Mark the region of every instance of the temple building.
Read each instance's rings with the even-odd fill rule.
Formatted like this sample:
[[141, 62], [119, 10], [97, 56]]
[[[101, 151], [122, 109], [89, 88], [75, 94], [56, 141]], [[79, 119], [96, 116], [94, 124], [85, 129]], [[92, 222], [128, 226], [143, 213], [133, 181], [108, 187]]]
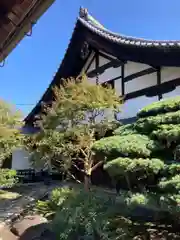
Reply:
[[89, 80], [95, 84], [99, 83], [102, 84], [107, 82], [113, 86], [119, 95], [124, 96], [125, 100], [120, 119], [126, 119], [134, 117], [141, 108], [151, 103], [168, 97], [175, 96], [180, 94], [180, 41], [163, 40], [163, 41], [143, 39], [121, 35], [108, 30], [90, 15], [86, 9], [81, 8], [67, 51], [61, 64], [51, 83], [38, 103], [25, 119], [27, 125], [31, 125], [41, 110], [41, 103], [52, 102], [52, 87], [62, 81], [62, 78], [67, 78], [71, 76], [75, 77], [84, 72], [87, 74]]
[[133, 118], [141, 108], [153, 102], [173, 96], [180, 95], [180, 41], [163, 40], [165, 41], [150, 40], [126, 36], [112, 32], [107, 29], [90, 15], [86, 9], [81, 8], [70, 42], [63, 60], [58, 69], [51, 83], [38, 103], [25, 119], [26, 126], [32, 126], [42, 108], [42, 103], [51, 103], [53, 94], [52, 87], [69, 77], [76, 77], [82, 73], [85, 72], [91, 82], [95, 84], [103, 84], [107, 82], [112, 85], [120, 96], [124, 96], [125, 101], [119, 117], [123, 122]]

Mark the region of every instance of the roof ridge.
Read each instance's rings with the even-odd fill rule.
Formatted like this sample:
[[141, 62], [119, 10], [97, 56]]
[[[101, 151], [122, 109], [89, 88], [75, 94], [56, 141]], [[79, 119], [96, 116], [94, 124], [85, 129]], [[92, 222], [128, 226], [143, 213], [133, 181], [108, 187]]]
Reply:
[[95, 32], [100, 35], [106, 37], [110, 40], [121, 43], [133, 45], [149, 46], [166, 47], [172, 47], [176, 45], [178, 45], [179, 48], [180, 46], [180, 40], [157, 40], [142, 38], [125, 35], [114, 32], [106, 28], [93, 17], [88, 13], [88, 9], [86, 8], [80, 7], [79, 15], [79, 19], [83, 24], [84, 25], [94, 32]]

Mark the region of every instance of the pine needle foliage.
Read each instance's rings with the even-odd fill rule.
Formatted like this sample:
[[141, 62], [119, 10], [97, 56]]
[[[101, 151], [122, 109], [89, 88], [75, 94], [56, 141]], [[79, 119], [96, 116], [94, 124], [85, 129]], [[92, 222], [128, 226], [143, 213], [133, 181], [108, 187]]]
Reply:
[[141, 109], [137, 115], [137, 116], [141, 118], [141, 117], [154, 116], [159, 114], [163, 114], [168, 112], [172, 112], [180, 110], [180, 97], [178, 96], [176, 97], [170, 98], [156, 102], [153, 103]]

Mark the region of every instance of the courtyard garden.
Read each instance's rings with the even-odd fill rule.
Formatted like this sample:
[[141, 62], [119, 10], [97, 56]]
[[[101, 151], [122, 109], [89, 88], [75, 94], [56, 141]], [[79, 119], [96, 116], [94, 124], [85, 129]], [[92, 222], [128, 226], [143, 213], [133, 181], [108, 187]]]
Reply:
[[[51, 106], [43, 105], [42, 114], [37, 118], [36, 125], [42, 130], [30, 136], [20, 136], [15, 143], [24, 146], [31, 154], [32, 165], [37, 168], [43, 167], [46, 163], [49, 169], [53, 166], [58, 170], [64, 180], [55, 184], [51, 183], [47, 189], [46, 199], [38, 200], [32, 208], [33, 214], [37, 214], [47, 219], [48, 227], [48, 233], [52, 233], [49, 239], [75, 240], [82, 239], [100, 239], [121, 240], [140, 239], [147, 240], [180, 239], [180, 232], [179, 228], [180, 220], [180, 111], [180, 97], [171, 98], [151, 104], [140, 110], [137, 115], [135, 123], [123, 125], [114, 118], [121, 110], [123, 99], [119, 98], [110, 86], [91, 85], [84, 75], [83, 79], [68, 79], [61, 88], [55, 87], [54, 92], [55, 99]], [[18, 180], [15, 171], [1, 169], [2, 173], [0, 179], [2, 186], [8, 185], [10, 190], [0, 190], [0, 201], [8, 201], [21, 198], [23, 193], [11, 191], [17, 186]], [[104, 176], [104, 184], [99, 184], [98, 173]], [[17, 235], [21, 239], [25, 239], [27, 232], [23, 232], [24, 237]], [[44, 233], [36, 239], [45, 239]], [[38, 192], [42, 185], [38, 187], [33, 192]], [[95, 174], [97, 179], [93, 180]]]

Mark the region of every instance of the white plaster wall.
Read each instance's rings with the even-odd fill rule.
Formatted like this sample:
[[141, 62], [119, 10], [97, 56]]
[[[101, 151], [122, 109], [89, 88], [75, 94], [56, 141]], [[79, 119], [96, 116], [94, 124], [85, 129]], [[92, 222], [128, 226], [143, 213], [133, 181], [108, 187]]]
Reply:
[[127, 64], [125, 64], [124, 74], [125, 76], [126, 77], [137, 72], [139, 72], [146, 69], [150, 67], [151, 66], [147, 66], [149, 65], [134, 62], [128, 61]]
[[123, 104], [121, 113], [118, 114], [118, 118], [122, 119], [129, 118], [136, 116], [139, 110], [147, 105], [152, 103], [156, 101], [158, 101], [158, 97], [150, 97], [142, 96], [140, 97], [128, 100]]
[[[112, 67], [107, 69], [100, 75], [99, 76], [99, 83], [103, 83], [108, 81], [112, 79], [113, 78], [120, 76], [121, 76], [121, 67], [115, 68]], [[102, 57], [100, 57], [99, 60], [100, 66], [101, 66], [109, 62], [110, 62], [110, 61]], [[95, 60], [91, 65], [90, 69], [87, 71], [89, 72], [95, 69]], [[96, 83], [96, 77], [92, 77], [94, 78], [89, 78], [90, 82], [95, 83]]]
[[162, 84], [164, 82], [170, 81], [177, 78], [180, 78], [180, 67], [165, 67], [161, 69], [161, 80]]
[[143, 89], [148, 87], [155, 86], [157, 83], [157, 73], [153, 73], [140, 77], [137, 78], [132, 80], [125, 83], [125, 92], [126, 94], [129, 93]]
[[15, 150], [12, 154], [12, 169], [18, 170], [27, 169], [31, 168], [31, 165], [29, 160], [29, 156], [28, 152], [23, 149], [19, 149]]
[[111, 61], [103, 57], [99, 57], [99, 66], [102, 66], [108, 63], [109, 62]]

